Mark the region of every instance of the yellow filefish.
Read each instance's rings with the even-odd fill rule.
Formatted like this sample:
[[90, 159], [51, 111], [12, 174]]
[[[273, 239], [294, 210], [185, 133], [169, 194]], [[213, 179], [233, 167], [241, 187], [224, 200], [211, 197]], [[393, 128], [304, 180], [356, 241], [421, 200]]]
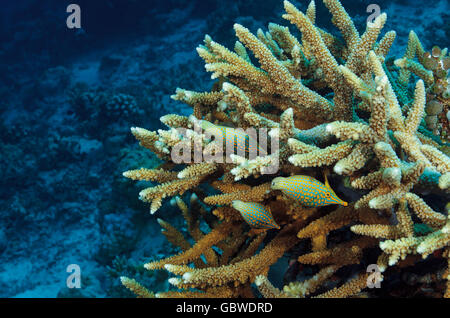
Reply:
[[253, 151], [255, 155], [259, 153], [260, 156], [268, 154], [267, 152], [259, 146], [255, 138], [250, 137], [243, 129], [238, 129], [224, 126], [216, 125], [210, 122], [205, 120], [201, 120], [201, 128], [207, 132], [211, 135], [215, 137], [215, 140], [221, 142], [225, 149], [233, 150], [233, 153], [247, 158], [250, 152]]
[[271, 188], [275, 190], [281, 190], [285, 195], [298, 201], [304, 206], [309, 207], [317, 207], [335, 204], [346, 206], [348, 205], [348, 203], [340, 199], [335, 193], [329, 185], [327, 177], [325, 175], [325, 184], [324, 184], [309, 176], [301, 175], [295, 175], [297, 176], [285, 177], [278, 177], [272, 180]]
[[239, 211], [246, 222], [251, 226], [255, 228], [262, 229], [280, 229], [280, 227], [275, 221], [270, 211], [264, 206], [260, 204], [252, 202], [244, 202], [239, 200], [235, 200], [231, 202], [233, 207], [234, 208]]

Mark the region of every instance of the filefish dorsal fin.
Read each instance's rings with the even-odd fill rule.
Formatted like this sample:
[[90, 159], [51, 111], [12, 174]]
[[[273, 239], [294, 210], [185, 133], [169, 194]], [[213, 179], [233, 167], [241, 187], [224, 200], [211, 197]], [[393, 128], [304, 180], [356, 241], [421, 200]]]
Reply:
[[324, 181], [325, 186], [329, 189], [330, 192], [336, 196], [337, 196], [336, 194], [329, 183], [327, 175], [328, 175], [328, 172], [326, 171], [324, 171], [324, 177], [325, 183]]

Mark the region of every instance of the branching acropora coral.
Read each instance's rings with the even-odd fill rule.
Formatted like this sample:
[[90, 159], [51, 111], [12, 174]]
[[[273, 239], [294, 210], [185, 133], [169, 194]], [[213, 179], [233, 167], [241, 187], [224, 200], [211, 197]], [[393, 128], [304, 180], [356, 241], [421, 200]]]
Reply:
[[[166, 163], [158, 169], [142, 169], [124, 172], [124, 177], [160, 183], [141, 191], [140, 199], [151, 204], [151, 213], [159, 213], [159, 222], [167, 239], [181, 250], [180, 254], [144, 264], [148, 270], [165, 269], [175, 276], [168, 281], [179, 290], [157, 293], [156, 297], [256, 297], [250, 285], [255, 284], [261, 295], [268, 297], [356, 297], [364, 289], [370, 297], [367, 251], [378, 257], [376, 265], [383, 274], [382, 286], [389, 283], [389, 274], [415, 264], [418, 255], [426, 260], [442, 258], [441, 267], [448, 267], [449, 233], [448, 211], [443, 209], [450, 187], [450, 161], [443, 134], [435, 131], [428, 118], [442, 112], [439, 105], [448, 101], [440, 86], [449, 62], [447, 51], [434, 48], [430, 54], [425, 52], [416, 34], [411, 32], [405, 56], [392, 64], [386, 59], [397, 34], [392, 30], [382, 35], [388, 14], [380, 14], [361, 35], [338, 0], [323, 0], [333, 17], [332, 21], [342, 34], [342, 40], [316, 25], [316, 3], [312, 1], [304, 13], [288, 1], [284, 1], [285, 18], [302, 33], [298, 39], [288, 27], [269, 23], [268, 32], [258, 30], [256, 36], [242, 25], [234, 24], [237, 41], [233, 52], [207, 36], [197, 50], [216, 83], [211, 92], [199, 92], [177, 89], [173, 98], [194, 108], [190, 117], [169, 114], [160, 119], [169, 129], [152, 132], [139, 127], [131, 130], [142, 146], [154, 152]], [[282, 288], [274, 287], [270, 281], [269, 268], [285, 255], [290, 255], [293, 264], [314, 265], [315, 274], [297, 281], [295, 276]], [[173, 196], [181, 211], [194, 244], [179, 230], [164, 220], [163, 199]], [[141, 297], [152, 297], [152, 293], [132, 279], [122, 278], [123, 284]], [[329, 172], [335, 193], [327, 180], [322, 185], [320, 176]], [[427, 192], [439, 198], [439, 203], [430, 207]], [[186, 204], [180, 197], [186, 192], [191, 192], [191, 204]], [[438, 294], [449, 297], [448, 282], [446, 290], [436, 290]], [[448, 279], [448, 275], [432, 275], [436, 280]], [[252, 135], [252, 127], [267, 134]]]
[[[423, 47], [414, 31], [410, 32], [407, 49], [403, 58], [395, 60], [395, 65], [401, 68], [400, 73], [399, 82], [403, 89], [407, 89], [411, 74], [412, 73], [423, 79], [427, 86], [427, 100], [425, 121], [427, 126], [435, 135], [439, 135], [447, 144], [450, 140], [450, 79], [449, 75], [450, 63], [450, 57], [447, 48], [442, 49], [435, 45], [430, 52], [425, 52]], [[417, 61], [414, 61], [415, 57], [417, 57]]]

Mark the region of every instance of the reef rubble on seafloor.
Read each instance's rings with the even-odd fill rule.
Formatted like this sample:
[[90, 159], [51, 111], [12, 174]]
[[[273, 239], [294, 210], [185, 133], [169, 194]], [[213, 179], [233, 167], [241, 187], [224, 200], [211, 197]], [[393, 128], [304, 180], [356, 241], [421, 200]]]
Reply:
[[[332, 21], [343, 36], [339, 38], [316, 25], [316, 5], [312, 0], [304, 13], [288, 1], [284, 1], [285, 13], [283, 17], [299, 29], [301, 37], [294, 36], [290, 28], [271, 23], [266, 33], [260, 28], [255, 36], [242, 25], [234, 24], [237, 40], [233, 52], [207, 36], [197, 50], [216, 82], [210, 92], [197, 92], [178, 89], [172, 98], [192, 106], [193, 113], [190, 117], [173, 114], [164, 115], [161, 120], [169, 129], [154, 131], [132, 127], [132, 132], [142, 146], [154, 152], [164, 163], [154, 169], [143, 168], [124, 172], [127, 178], [161, 183], [140, 192], [140, 199], [151, 204], [151, 213], [160, 212], [158, 221], [168, 241], [181, 249], [180, 254], [145, 264], [147, 270], [164, 269], [173, 274], [168, 282], [175, 288], [154, 294], [133, 278], [121, 277], [122, 283], [139, 297], [254, 297], [259, 293], [265, 297], [347, 297], [398, 296], [392, 277], [407, 276], [407, 281], [422, 282], [423, 289], [411, 288], [405, 296], [424, 295], [438, 297], [450, 297], [450, 231], [448, 198], [450, 183], [449, 134], [449, 78], [450, 58], [447, 50], [434, 47], [427, 53], [414, 31], [410, 33], [405, 55], [398, 59], [386, 58], [396, 36], [395, 30], [381, 34], [387, 18], [385, 12], [369, 23], [361, 35], [338, 0], [322, 0], [332, 15]], [[269, 137], [279, 141], [279, 147], [268, 154], [252, 158], [233, 154], [229, 162], [198, 160], [188, 163], [174, 161], [173, 150], [181, 145], [187, 146], [190, 151], [213, 155], [221, 152], [223, 145], [206, 135], [206, 130], [195, 129], [196, 125], [227, 133], [238, 128], [270, 129]], [[305, 174], [318, 179], [332, 171], [331, 182], [340, 196], [351, 202], [346, 206], [305, 206], [271, 186], [273, 178]], [[270, 211], [279, 229], [258, 229], [248, 225], [232, 204], [236, 200], [255, 203]], [[171, 196], [182, 212], [191, 240], [165, 220], [160, 208], [164, 199]], [[289, 256], [284, 284], [279, 289], [271, 282], [268, 275], [272, 265], [285, 255]], [[266, 169], [276, 163], [278, 170], [268, 175]], [[186, 192], [191, 192], [190, 203], [185, 202], [181, 197]], [[383, 292], [371, 286], [371, 282], [381, 284]], [[377, 276], [367, 269], [376, 264]], [[244, 135], [247, 147], [250, 138]]]

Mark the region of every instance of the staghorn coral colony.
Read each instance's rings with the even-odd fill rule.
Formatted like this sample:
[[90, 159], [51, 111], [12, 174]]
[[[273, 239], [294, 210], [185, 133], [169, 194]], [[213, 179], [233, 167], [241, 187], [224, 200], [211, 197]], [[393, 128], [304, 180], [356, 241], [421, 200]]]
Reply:
[[[242, 25], [234, 24], [237, 40], [233, 52], [207, 36], [197, 51], [216, 81], [211, 92], [197, 92], [178, 89], [172, 98], [192, 106], [193, 114], [188, 117], [170, 113], [160, 119], [169, 129], [155, 132], [133, 127], [132, 132], [142, 146], [153, 152], [165, 162], [155, 169], [144, 168], [124, 172], [124, 177], [160, 183], [140, 192], [141, 201], [150, 203], [151, 214], [157, 212], [165, 198], [171, 197], [182, 213], [191, 239], [163, 219], [163, 212], [158, 221], [166, 238], [181, 249], [180, 254], [145, 264], [147, 270], [165, 269], [174, 275], [169, 280], [174, 289], [154, 294], [132, 278], [121, 277], [122, 283], [139, 297], [273, 297], [353, 297], [376, 296], [379, 290], [370, 286], [381, 281], [381, 290], [395, 276], [420, 284], [433, 297], [450, 297], [450, 229], [448, 196], [450, 184], [450, 161], [448, 153], [449, 88], [448, 81], [449, 58], [446, 51], [436, 47], [426, 53], [415, 33], [411, 31], [405, 56], [396, 60], [386, 57], [396, 37], [396, 31], [382, 32], [388, 15], [380, 14], [361, 35], [338, 0], [323, 0], [342, 36], [339, 38], [316, 25], [316, 5], [312, 0], [305, 12], [284, 0], [285, 18], [300, 31], [301, 37], [294, 36], [294, 29], [270, 23], [266, 33], [260, 29], [255, 36]], [[253, 138], [236, 130], [251, 128], [270, 129], [269, 139], [278, 141], [278, 147], [271, 146], [270, 152], [252, 158], [248, 156]], [[208, 133], [211, 129], [237, 148], [245, 148], [245, 152], [229, 156], [226, 160], [202, 160], [197, 154], [221, 155], [222, 145]], [[300, 272], [293, 275], [285, 275], [284, 286], [275, 287], [268, 277], [272, 266], [286, 254], [290, 259], [285, 272]], [[191, 163], [174, 160], [173, 151], [181, 145], [188, 146]], [[320, 185], [316, 192], [296, 181], [305, 178]], [[412, 274], [410, 269], [422, 265], [426, 269], [419, 274]], [[369, 265], [375, 265], [379, 273], [374, 281]], [[185, 192], [191, 193], [189, 204], [181, 198]], [[323, 196], [336, 197], [336, 201], [327, 203]], [[266, 169], [275, 164], [277, 169], [268, 174]], [[212, 196], [211, 187], [219, 193]]]

